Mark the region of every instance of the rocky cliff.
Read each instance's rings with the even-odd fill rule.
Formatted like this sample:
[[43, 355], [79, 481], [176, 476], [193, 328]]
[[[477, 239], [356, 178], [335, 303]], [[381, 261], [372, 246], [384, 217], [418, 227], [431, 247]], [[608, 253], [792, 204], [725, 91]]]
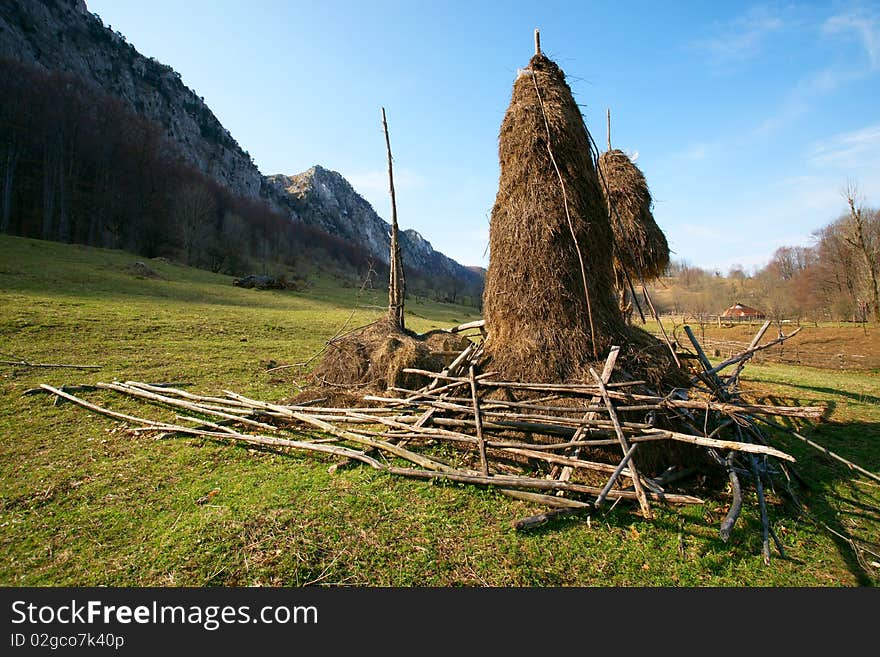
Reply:
[[89, 12], [83, 0], [3, 0], [0, 4], [0, 56], [33, 64], [48, 70], [70, 72], [108, 93], [123, 99], [138, 114], [159, 124], [179, 147], [184, 157], [237, 195], [254, 198], [260, 193], [261, 175], [248, 154], [244, 152], [199, 96], [182, 82], [179, 74], [170, 67], [140, 54], [121, 34], [105, 27], [99, 17]]
[[[84, 0], [0, 0], [0, 56], [17, 60], [49, 70], [72, 73], [104, 92], [122, 99], [138, 114], [162, 126], [167, 136], [178, 146], [183, 157], [238, 196], [262, 199], [292, 220], [314, 225], [362, 246], [377, 259], [387, 263], [390, 227], [340, 174], [317, 166], [301, 174], [262, 176], [249, 154], [241, 148], [200, 97], [183, 83], [179, 74], [169, 66], [142, 55], [121, 34], [106, 27], [99, 17], [89, 12]], [[428, 241], [414, 231], [402, 231], [401, 242], [406, 266], [421, 270], [424, 275], [440, 279], [451, 278], [466, 286], [481, 285], [480, 276], [433, 249]]]
[[[341, 174], [316, 165], [305, 172], [290, 176], [279, 174], [267, 176], [266, 180], [273, 192], [268, 192], [276, 202], [284, 205], [285, 210], [293, 219], [318, 226], [328, 232], [362, 245], [379, 260], [387, 264], [389, 259], [391, 225], [379, 217], [369, 202], [359, 195]], [[405, 267], [416, 270], [430, 276], [459, 279], [466, 284], [480, 286], [482, 278], [479, 274], [434, 250], [430, 243], [416, 231], [410, 229], [400, 231], [400, 241]]]

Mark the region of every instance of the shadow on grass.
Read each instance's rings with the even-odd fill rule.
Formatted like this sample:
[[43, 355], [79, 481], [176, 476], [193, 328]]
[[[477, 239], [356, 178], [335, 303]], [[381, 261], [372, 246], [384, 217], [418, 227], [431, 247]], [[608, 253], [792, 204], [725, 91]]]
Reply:
[[[786, 382], [784, 386], [805, 390], [819, 394], [830, 396], [843, 397], [861, 403], [880, 404], [880, 397], [862, 393], [849, 392], [845, 390], [833, 388], [805, 385]], [[833, 406], [833, 402], [823, 400], [823, 402]]]
[[[776, 486], [777, 495], [768, 496], [768, 509], [772, 528], [792, 520], [814, 527], [816, 533], [830, 538], [855, 582], [860, 586], [877, 586], [876, 570], [867, 565], [865, 561], [880, 561], [873, 553], [880, 554], [880, 485], [786, 432], [765, 427], [770, 443], [794, 456], [798, 460], [793, 469], [806, 482], [806, 486], [793, 480], [790, 487], [796, 498], [790, 501], [783, 492], [784, 484]], [[657, 530], [701, 541], [709, 560], [731, 561], [760, 558], [762, 530], [754, 486], [742, 477], [744, 510], [734, 527], [730, 542], [724, 543], [718, 534], [718, 512], [725, 511], [731, 495], [722, 488], [694, 491], [686, 486], [670, 491], [696, 494], [706, 500], [707, 507], [701, 518], [683, 509], [675, 509], [675, 515], [659, 514], [651, 523]], [[880, 423], [866, 422], [837, 423], [827, 422], [807, 427], [792, 427], [802, 435], [874, 473], [880, 468]], [[573, 519], [583, 522], [589, 514], [593, 523], [599, 522], [615, 528], [626, 528], [639, 519], [631, 507], [606, 508], [600, 510], [586, 511], [574, 516], [556, 517], [528, 532], [541, 535], [575, 530]], [[781, 556], [771, 539], [772, 558], [801, 566], [808, 565], [786, 544], [785, 534], [779, 534], [787, 555]], [[767, 402], [791, 406], [794, 400], [774, 398]], [[706, 530], [714, 524], [715, 537], [709, 537]]]
[[[859, 543], [874, 552], [880, 552], [876, 547], [880, 538], [880, 485], [844, 464], [785, 431], [771, 429], [768, 433], [773, 444], [795, 456], [797, 463], [793, 468], [809, 487], [797, 486], [796, 493], [802, 506], [804, 517], [829, 535], [856, 581], [862, 586], [872, 586], [876, 583], [860, 555]], [[807, 427], [788, 426], [815, 443], [871, 472], [877, 472], [880, 467], [880, 422], [825, 422]], [[843, 391], [829, 390], [830, 394], [848, 394]], [[789, 513], [797, 515], [798, 511], [791, 505]], [[770, 403], [785, 403], [775, 397]], [[857, 482], [863, 482], [868, 486], [862, 489]]]

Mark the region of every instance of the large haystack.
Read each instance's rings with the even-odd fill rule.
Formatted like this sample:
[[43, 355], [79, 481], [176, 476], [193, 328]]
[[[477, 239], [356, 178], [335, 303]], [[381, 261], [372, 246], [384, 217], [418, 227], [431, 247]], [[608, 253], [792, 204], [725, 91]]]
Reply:
[[582, 116], [560, 67], [541, 54], [536, 54], [517, 78], [499, 136], [500, 182], [490, 224], [490, 257], [484, 293], [484, 314], [489, 335], [485, 351], [492, 361], [486, 367], [514, 380], [561, 381], [583, 378], [585, 365], [604, 356], [611, 345], [625, 343], [625, 327], [612, 295], [612, 236], [597, 175], [590, 154], [590, 144]]
[[615, 284], [621, 311], [628, 315], [630, 307], [627, 301], [627, 275], [631, 282], [647, 281], [661, 276], [669, 262], [670, 254], [666, 237], [655, 221], [652, 212], [652, 198], [643, 173], [623, 151], [615, 149], [603, 153], [599, 159], [599, 168], [602, 180], [602, 190], [615, 240], [614, 265]]

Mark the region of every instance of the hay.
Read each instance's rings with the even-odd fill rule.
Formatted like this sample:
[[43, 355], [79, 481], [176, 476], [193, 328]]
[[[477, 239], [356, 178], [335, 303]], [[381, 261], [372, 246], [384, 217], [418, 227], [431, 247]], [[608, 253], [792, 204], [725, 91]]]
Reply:
[[442, 352], [466, 347], [467, 339], [449, 334], [430, 334], [424, 338], [397, 327], [390, 317], [386, 317], [363, 328], [335, 339], [328, 344], [325, 355], [311, 375], [313, 385], [322, 389], [333, 389], [337, 392], [351, 391], [361, 394], [367, 391], [382, 391], [390, 387], [419, 388], [428, 382], [424, 376], [403, 372], [404, 367], [438, 371], [444, 367], [450, 358]]
[[[666, 237], [655, 221], [652, 212], [652, 198], [643, 173], [621, 150], [614, 149], [603, 153], [599, 159], [599, 168], [605, 183], [602, 187], [603, 197], [609, 212], [616, 247], [614, 261], [615, 277], [619, 288], [625, 285], [624, 269], [634, 281], [644, 277], [645, 281], [660, 277], [669, 263], [670, 253]], [[609, 204], [613, 204], [613, 212]]]
[[[606, 354], [611, 345], [625, 341], [625, 327], [612, 295], [612, 236], [597, 175], [590, 156], [590, 143], [583, 119], [562, 72], [556, 64], [541, 54], [534, 56], [514, 84], [512, 98], [501, 127], [499, 142], [500, 176], [499, 187], [490, 222], [490, 257], [484, 293], [484, 314], [489, 335], [485, 346], [490, 368], [512, 380], [563, 381], [582, 379], [586, 365]], [[569, 216], [583, 257], [595, 335], [593, 336], [577, 250], [568, 221]], [[545, 114], [550, 130], [551, 147], [563, 180], [568, 203], [568, 217], [559, 180], [548, 150]], [[537, 85], [543, 100], [543, 111], [536, 89]]]

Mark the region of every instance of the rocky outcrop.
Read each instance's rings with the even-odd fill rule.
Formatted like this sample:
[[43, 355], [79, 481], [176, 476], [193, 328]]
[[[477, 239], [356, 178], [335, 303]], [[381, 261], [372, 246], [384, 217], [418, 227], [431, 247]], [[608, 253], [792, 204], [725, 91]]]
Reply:
[[[277, 204], [282, 204], [285, 210], [293, 219], [318, 226], [328, 232], [363, 246], [378, 260], [389, 263], [391, 225], [379, 217], [369, 202], [359, 195], [341, 174], [316, 165], [305, 172], [291, 176], [277, 174], [266, 177], [267, 184], [273, 188], [272, 195]], [[400, 232], [400, 242], [405, 267], [431, 277], [459, 279], [463, 284], [480, 287], [482, 278], [479, 274], [434, 250], [429, 241], [416, 231], [409, 229]]]
[[261, 188], [261, 174], [247, 152], [243, 151], [199, 96], [182, 82], [179, 74], [170, 67], [140, 54], [121, 34], [105, 27], [99, 17], [89, 12], [83, 0], [3, 0], [0, 4], [0, 55], [51, 70], [72, 73], [103, 91], [124, 100], [136, 113], [161, 125], [169, 138], [178, 145], [182, 155], [207, 175], [221, 183], [236, 195], [253, 198], [258, 196]]
[[[248, 198], [260, 198], [292, 220], [311, 224], [360, 246], [381, 262], [389, 262], [390, 227], [339, 173], [316, 166], [301, 174], [262, 176], [247, 152], [242, 149], [199, 96], [182, 82], [180, 75], [169, 66], [140, 54], [120, 32], [111, 30], [79, 0], [0, 0], [0, 55], [53, 71], [71, 72], [104, 93], [123, 99], [137, 114], [162, 126], [168, 138], [179, 147], [181, 156], [236, 195]], [[401, 244], [405, 266], [448, 287], [474, 289], [482, 286], [481, 276], [433, 249], [430, 243], [414, 230], [401, 231]]]

